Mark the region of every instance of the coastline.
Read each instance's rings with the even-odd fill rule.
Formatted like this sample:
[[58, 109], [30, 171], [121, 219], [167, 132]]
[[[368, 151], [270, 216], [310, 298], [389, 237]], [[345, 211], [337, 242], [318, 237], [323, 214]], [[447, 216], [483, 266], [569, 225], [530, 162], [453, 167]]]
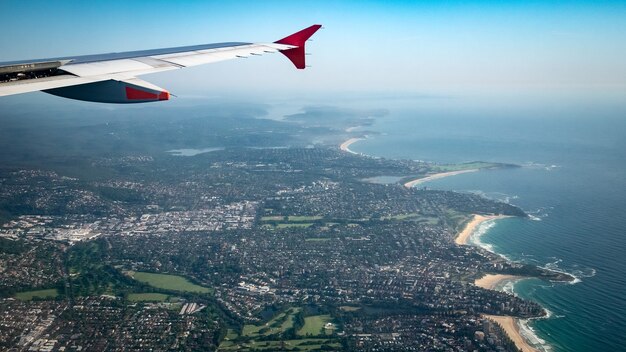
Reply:
[[[512, 316], [500, 316], [483, 314], [483, 317], [487, 318], [500, 325], [509, 338], [510, 338], [521, 351], [540, 352], [540, 350], [532, 346], [529, 341], [528, 338], [523, 335], [521, 326], [522, 320]], [[500, 289], [503, 282], [517, 281], [527, 278], [523, 276], [498, 274], [485, 274], [482, 278], [475, 280], [474, 284], [485, 289], [495, 290]]]
[[359, 154], [349, 149], [349, 146], [354, 143], [361, 140], [363, 140], [366, 138], [358, 138], [354, 137], [356, 138], [351, 138], [344, 142], [339, 146], [340, 150], [350, 153], [355, 154]]
[[[531, 345], [531, 340], [522, 334], [522, 324], [527, 321], [511, 316], [499, 316], [482, 314], [483, 317], [497, 323], [520, 350], [526, 352], [539, 352], [543, 351], [536, 348]], [[469, 241], [472, 235], [482, 223], [493, 220], [497, 220], [510, 217], [506, 215], [482, 215], [474, 214], [473, 217], [457, 235], [454, 242], [458, 245], [470, 245]], [[493, 290], [502, 289], [502, 284], [506, 282], [513, 282], [528, 278], [524, 276], [497, 274], [486, 274], [481, 278], [475, 280], [474, 285], [487, 289]], [[461, 170], [437, 173], [414, 179], [404, 183], [403, 186], [407, 188], [411, 188], [420, 184], [430, 181], [466, 173], [480, 171], [479, 168]], [[339, 146], [342, 151], [348, 152], [354, 154], [360, 154], [349, 149], [349, 146], [356, 142], [366, 138], [350, 138], [344, 142]]]
[[[499, 316], [482, 314], [484, 317], [500, 325], [509, 338], [514, 342], [519, 350], [529, 352], [541, 352], [538, 349], [533, 347], [525, 336], [522, 335], [520, 325], [521, 320], [515, 317], [509, 316]], [[495, 215], [487, 216], [475, 214], [474, 216], [458, 234], [454, 241], [458, 245], [468, 245], [470, 237], [483, 222], [509, 217], [502, 215]], [[494, 290], [501, 288], [502, 284], [506, 282], [521, 280], [527, 278], [523, 276], [500, 274], [486, 274], [474, 281], [474, 285], [485, 289]]]
[[540, 352], [539, 350], [533, 347], [529, 344], [521, 333], [520, 328], [518, 324], [518, 319], [510, 316], [504, 316], [486, 315], [485, 313], [484, 317], [500, 325], [510, 338], [521, 351], [528, 352]]
[[500, 219], [510, 217], [505, 215], [481, 215], [475, 214], [471, 220], [467, 223], [465, 227], [462, 231], [458, 233], [457, 237], [455, 239], [455, 243], [458, 245], [468, 245], [470, 237], [474, 232], [480, 224], [487, 221]]
[[479, 169], [468, 169], [466, 170], [462, 170], [446, 172], [439, 173], [433, 174], [429, 176], [418, 178], [404, 183], [404, 187], [410, 188], [425, 182], [434, 180], [446, 177], [462, 174], [466, 173], [479, 171]]

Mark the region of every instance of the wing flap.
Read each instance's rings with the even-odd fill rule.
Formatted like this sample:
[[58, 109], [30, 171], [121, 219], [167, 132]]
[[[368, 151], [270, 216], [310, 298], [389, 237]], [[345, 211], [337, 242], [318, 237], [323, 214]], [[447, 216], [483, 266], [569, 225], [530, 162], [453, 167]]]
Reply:
[[194, 66], [222, 61], [227, 60], [232, 58], [227, 55], [221, 55], [213, 53], [211, 54], [197, 54], [181, 56], [160, 57], [157, 59], [182, 67], [187, 67]]
[[130, 72], [154, 69], [151, 65], [132, 59], [123, 59], [121, 60], [115, 60], [78, 64], [71, 64], [62, 66], [60, 69], [74, 75], [83, 77], [96, 76], [106, 74], [115, 74], [125, 72]]
[[252, 55], [261, 55], [265, 53], [271, 53], [292, 48], [290, 45], [263, 44], [253, 44], [249, 45], [243, 45], [229, 48], [209, 49], [191, 52], [186, 52], [180, 53], [151, 56], [152, 58], [172, 63], [184, 67], [195, 66], [203, 64], [212, 63], [237, 58], [248, 57]]

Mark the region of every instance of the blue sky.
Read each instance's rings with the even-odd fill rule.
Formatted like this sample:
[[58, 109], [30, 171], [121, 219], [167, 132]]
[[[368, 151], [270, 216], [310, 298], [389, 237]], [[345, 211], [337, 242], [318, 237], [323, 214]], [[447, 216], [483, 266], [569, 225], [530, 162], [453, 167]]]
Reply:
[[133, 50], [228, 41], [272, 41], [312, 24], [319, 23], [325, 26], [309, 45], [309, 63], [313, 67], [298, 72], [279, 54], [233, 61], [142, 77], [180, 95], [210, 95], [220, 91], [249, 92], [400, 92], [427, 93], [463, 92], [468, 93], [511, 91], [515, 93], [526, 92], [626, 94], [626, 2], [511, 1], [227, 1], [54, 1], [2, 0], [3, 19], [0, 40], [0, 61]]

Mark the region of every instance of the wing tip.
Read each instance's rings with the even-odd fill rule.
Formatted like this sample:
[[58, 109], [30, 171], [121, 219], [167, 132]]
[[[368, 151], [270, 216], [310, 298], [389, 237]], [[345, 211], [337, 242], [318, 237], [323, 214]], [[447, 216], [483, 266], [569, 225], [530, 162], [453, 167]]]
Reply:
[[273, 43], [280, 44], [291, 45], [296, 47], [289, 49], [279, 51], [284, 55], [292, 62], [297, 69], [302, 69], [306, 68], [305, 57], [305, 42], [323, 26], [319, 24], [315, 24], [279, 40]]

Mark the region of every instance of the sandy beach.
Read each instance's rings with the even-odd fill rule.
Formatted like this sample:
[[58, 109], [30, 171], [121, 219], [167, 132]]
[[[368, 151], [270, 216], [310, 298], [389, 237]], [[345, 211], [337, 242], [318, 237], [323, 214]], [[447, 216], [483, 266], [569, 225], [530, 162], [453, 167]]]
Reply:
[[507, 334], [515, 344], [521, 351], [528, 352], [541, 352], [529, 345], [521, 334], [516, 319], [512, 317], [508, 316], [483, 315], [487, 318], [497, 323], [504, 329]]
[[365, 138], [351, 138], [341, 144], [340, 147], [341, 150], [344, 151], [354, 154], [358, 154], [349, 149], [349, 146], [354, 143], [360, 140], [362, 140]]
[[488, 274], [479, 279], [475, 280], [474, 284], [479, 287], [487, 289], [495, 290], [498, 285], [503, 281], [507, 281], [518, 280], [525, 278], [526, 277], [513, 275], [495, 274]]
[[420, 184], [424, 182], [430, 181], [442, 178], [461, 174], [466, 173], [478, 171], [480, 169], [470, 169], [466, 170], [453, 171], [440, 173], [439, 173], [424, 177], [412, 180], [405, 183], [404, 184], [405, 187], [410, 188]]
[[[521, 334], [517, 319], [510, 316], [483, 315], [487, 318], [499, 324], [519, 349], [523, 351], [540, 352], [531, 346]], [[475, 281], [475, 285], [487, 289], [495, 290], [498, 285], [503, 281], [516, 280], [523, 279], [524, 277], [512, 275], [494, 274], [488, 274], [483, 277]]]
[[504, 215], [475, 215], [472, 219], [465, 227], [457, 236], [454, 242], [459, 245], [467, 245], [471, 235], [481, 223], [491, 220], [504, 218], [509, 217]]

